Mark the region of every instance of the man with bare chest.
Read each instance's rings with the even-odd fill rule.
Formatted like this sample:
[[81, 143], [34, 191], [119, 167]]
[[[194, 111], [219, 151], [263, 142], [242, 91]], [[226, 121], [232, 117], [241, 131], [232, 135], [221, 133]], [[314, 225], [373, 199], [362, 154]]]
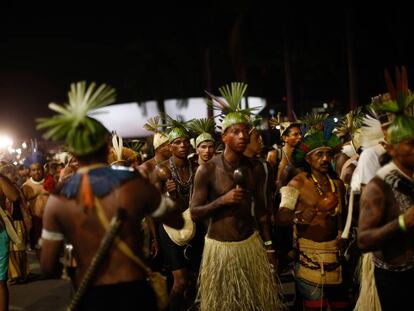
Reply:
[[297, 286], [304, 299], [304, 309], [311, 310], [325, 308], [329, 305], [334, 310], [346, 310], [349, 306], [346, 289], [342, 284], [342, 275], [340, 259], [340, 248], [339, 239], [342, 228], [343, 218], [346, 214], [343, 210], [344, 188], [343, 183], [337, 179], [333, 179], [330, 174], [332, 170], [331, 166], [333, 147], [340, 145], [339, 139], [332, 135], [328, 140], [322, 132], [316, 132], [306, 137], [300, 150], [295, 155], [297, 159], [304, 159], [306, 171], [301, 173], [293, 178], [286, 187], [281, 188], [281, 203], [278, 217], [281, 223], [294, 226], [294, 237], [299, 255], [295, 268]]
[[[269, 212], [265, 209], [264, 178], [264, 172], [263, 167], [259, 161], [248, 160], [243, 154], [249, 141], [249, 126], [247, 116], [240, 112], [235, 111], [227, 114], [222, 123], [222, 138], [225, 145], [225, 150], [221, 155], [217, 155], [207, 163], [200, 165], [195, 176], [193, 196], [191, 202], [191, 212], [193, 219], [198, 220], [209, 219], [208, 233], [206, 237], [199, 277], [198, 302], [202, 311], [234, 310], [277, 310], [282, 308], [279, 292], [270, 264], [276, 265], [275, 256], [270, 236], [270, 225]], [[239, 96], [224, 96], [228, 102]], [[251, 211], [253, 205], [257, 221], [253, 217]], [[232, 83], [232, 92], [236, 88]], [[237, 106], [237, 102], [232, 105]]]
[[195, 275], [197, 268], [192, 268], [201, 260], [198, 258], [190, 258], [188, 251], [196, 249], [199, 243], [198, 243], [196, 234], [201, 234], [202, 232], [190, 218], [189, 201], [196, 165], [187, 158], [190, 152], [190, 147], [189, 134], [187, 130], [184, 126], [172, 128], [168, 134], [171, 157], [167, 160], [157, 165], [155, 177], [155, 184], [159, 190], [174, 199], [182, 202], [183, 210], [181, 211], [185, 220], [185, 224], [183, 230], [176, 230], [165, 225], [161, 224], [159, 227], [159, 234], [160, 244], [165, 266], [172, 274], [174, 282], [170, 294], [170, 310], [185, 310], [192, 301], [194, 297], [192, 287], [195, 288]]
[[147, 123], [144, 126], [145, 129], [154, 133], [153, 139], [154, 157], [146, 161], [139, 166], [138, 169], [141, 174], [149, 179], [151, 183], [154, 183], [156, 178], [155, 173], [155, 169], [158, 164], [163, 162], [169, 159], [171, 155], [170, 147], [169, 145], [168, 136], [160, 131], [160, 119], [158, 115], [149, 119]]
[[44, 180], [43, 160], [37, 159], [31, 161], [38, 161], [30, 164], [29, 168], [29, 172], [30, 178], [23, 184], [22, 189], [23, 194], [27, 202], [31, 212], [32, 216], [32, 227], [30, 231], [30, 244], [32, 249], [37, 251], [36, 252], [39, 257], [40, 248], [38, 242], [41, 235], [44, 209], [47, 201], [49, 197], [49, 193], [44, 187]]

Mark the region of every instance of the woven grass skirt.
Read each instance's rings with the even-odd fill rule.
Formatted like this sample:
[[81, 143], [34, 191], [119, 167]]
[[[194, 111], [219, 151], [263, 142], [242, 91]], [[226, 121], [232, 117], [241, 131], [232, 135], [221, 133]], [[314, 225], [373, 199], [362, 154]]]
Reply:
[[211, 239], [206, 237], [201, 267], [199, 276], [198, 285], [197, 303], [202, 311], [220, 311], [224, 310], [229, 311], [271, 311], [284, 309], [281, 296], [280, 286], [276, 276], [271, 270], [263, 244], [262, 240], [256, 231], [246, 240], [235, 242], [224, 242]]

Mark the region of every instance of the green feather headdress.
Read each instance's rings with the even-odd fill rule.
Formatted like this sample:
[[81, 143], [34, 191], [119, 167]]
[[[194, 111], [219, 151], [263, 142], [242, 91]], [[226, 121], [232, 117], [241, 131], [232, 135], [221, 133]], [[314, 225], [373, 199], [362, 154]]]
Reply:
[[251, 108], [241, 109], [241, 101], [247, 88], [247, 84], [239, 82], [233, 82], [229, 85], [226, 85], [219, 88], [219, 91], [224, 100], [209, 93], [210, 92], [205, 91], [209, 98], [208, 105], [212, 107], [215, 110], [221, 111], [218, 117], [222, 122], [221, 129], [223, 134], [226, 129], [233, 125], [240, 124], [249, 124], [250, 117], [253, 111], [258, 108]]
[[197, 135], [198, 135], [196, 139], [195, 143], [196, 149], [202, 142], [207, 141], [211, 141], [215, 142], [215, 140], [213, 136], [215, 128], [215, 123], [213, 119], [201, 118], [203, 119], [195, 119], [190, 122], [189, 122], [188, 126], [189, 130]]
[[319, 148], [326, 147], [331, 149], [334, 151], [338, 151], [342, 144], [340, 140], [336, 135], [332, 133], [332, 128], [329, 126], [325, 126], [325, 129], [322, 131], [318, 130], [312, 131], [312, 133], [306, 136], [298, 148], [295, 149], [293, 156], [296, 163], [300, 164], [304, 159], [306, 155], [314, 151]]
[[406, 68], [403, 66], [400, 71], [397, 66], [395, 70], [396, 78], [396, 84], [395, 87], [387, 70], [385, 70], [385, 78], [389, 95], [389, 97], [374, 105], [374, 110], [382, 112], [391, 113], [395, 115], [395, 118], [389, 126], [387, 131], [388, 137], [388, 141], [392, 144], [397, 144], [407, 139], [414, 138], [414, 117], [412, 116], [412, 112], [414, 101], [414, 97], [408, 88], [408, 82]]
[[59, 105], [55, 103], [50, 103], [49, 108], [58, 114], [50, 118], [41, 118], [37, 120], [38, 124], [37, 129], [47, 129], [46, 133], [43, 135], [45, 139], [60, 140], [64, 139], [69, 147], [69, 151], [80, 156], [92, 153], [100, 148], [107, 142], [108, 130], [98, 121], [88, 116], [88, 113], [93, 109], [103, 107], [112, 103], [116, 100], [116, 93], [115, 89], [105, 84], [98, 86], [93, 82], [88, 86], [84, 80], [83, 82], [72, 83], [68, 94], [69, 104]]

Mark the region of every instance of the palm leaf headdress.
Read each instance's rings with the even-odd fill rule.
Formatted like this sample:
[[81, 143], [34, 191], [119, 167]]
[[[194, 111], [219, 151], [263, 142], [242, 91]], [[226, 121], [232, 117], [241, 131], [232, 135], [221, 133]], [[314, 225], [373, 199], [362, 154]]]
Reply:
[[165, 128], [168, 138], [168, 140], [170, 143], [176, 139], [179, 138], [183, 137], [187, 138], [191, 137], [188, 131], [188, 123], [191, 121], [185, 122], [173, 119], [172, 117], [165, 113], [161, 113], [159, 114], [160, 118], [164, 120], [164, 123], [159, 126]]
[[276, 117], [273, 117], [268, 121], [271, 128], [276, 129], [280, 131], [280, 136], [282, 136], [286, 134], [288, 129], [293, 128], [291, 127], [299, 126], [300, 122], [300, 121], [291, 122], [287, 121], [283, 121], [281, 117], [281, 113], [279, 112]]
[[154, 133], [153, 144], [154, 150], [155, 150], [161, 146], [168, 142], [168, 136], [162, 132], [162, 128], [166, 126], [166, 125], [161, 123], [161, 117], [157, 115], [149, 119], [148, 119], [147, 123], [144, 124], [144, 129], [147, 129], [146, 130]]
[[221, 128], [223, 134], [227, 128], [233, 125], [240, 124], [249, 124], [249, 120], [252, 113], [257, 108], [251, 108], [241, 109], [241, 103], [242, 99], [247, 89], [247, 84], [240, 82], [233, 82], [229, 85], [226, 85], [219, 88], [219, 91], [224, 100], [205, 91], [209, 98], [208, 105], [212, 107], [213, 109], [221, 112], [218, 116], [222, 123]]
[[344, 116], [340, 122], [337, 128], [336, 135], [341, 138], [347, 138], [351, 139], [352, 135], [360, 128], [361, 128], [363, 122], [364, 114], [361, 107], [359, 107], [356, 109], [351, 111]]
[[157, 133], [161, 132], [163, 126], [166, 126], [161, 123], [161, 119], [159, 115], [152, 117], [151, 118], [147, 120], [147, 124], [146, 122], [143, 127], [148, 131], [152, 132]]
[[392, 113], [395, 117], [393, 121], [389, 126], [387, 132], [387, 139], [391, 144], [395, 144], [407, 139], [414, 138], [414, 118], [412, 115], [412, 111], [414, 103], [414, 97], [408, 87], [408, 82], [407, 73], [404, 65], [400, 70], [397, 66], [395, 70], [396, 81], [395, 86], [389, 74], [388, 70], [385, 70], [385, 79], [387, 86], [389, 96], [388, 98], [384, 98], [373, 106], [374, 111], [379, 112]]
[[105, 84], [98, 86], [94, 83], [88, 84], [84, 81], [80, 82], [72, 83], [68, 94], [69, 104], [59, 105], [55, 103], [50, 103], [49, 108], [58, 114], [50, 118], [42, 118], [37, 120], [38, 124], [37, 129], [46, 129], [44, 136], [45, 139], [59, 140], [65, 139], [71, 152], [80, 156], [89, 154], [97, 150], [106, 143], [108, 132], [106, 128], [98, 121], [88, 116], [88, 114], [91, 110], [108, 105], [116, 100], [116, 93], [115, 89]]
[[309, 135], [319, 130], [323, 130], [323, 125], [325, 121], [329, 118], [329, 113], [308, 113], [305, 115], [300, 119], [298, 121], [302, 126], [302, 133], [306, 133], [303, 135]]
[[195, 142], [195, 146], [198, 147], [202, 142], [207, 141], [211, 141], [215, 142], [215, 140], [213, 136], [215, 129], [216, 124], [215, 123], [213, 119], [201, 118], [203, 119], [195, 119], [190, 122], [189, 121], [188, 127], [190, 131], [197, 135]]

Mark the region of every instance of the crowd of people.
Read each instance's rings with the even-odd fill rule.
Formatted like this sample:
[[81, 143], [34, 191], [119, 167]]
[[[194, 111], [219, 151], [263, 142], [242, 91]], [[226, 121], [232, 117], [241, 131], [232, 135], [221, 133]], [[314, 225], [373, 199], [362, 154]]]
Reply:
[[[46, 130], [45, 138], [64, 141], [70, 155], [64, 164], [46, 159], [38, 150], [27, 157], [22, 167], [2, 162], [0, 170], [0, 193], [3, 230], [0, 235], [0, 310], [6, 310], [8, 302], [7, 284], [26, 282], [28, 274], [27, 249], [35, 250], [45, 277], [69, 276], [75, 291], [70, 310], [180, 310], [225, 311], [322, 310], [381, 310], [402, 309], [409, 302], [410, 282], [414, 272], [414, 194], [413, 190], [414, 158], [414, 97], [409, 90], [405, 69], [398, 69], [396, 86], [387, 74], [388, 93], [374, 98], [371, 104], [350, 112], [338, 123], [326, 114], [309, 114], [298, 120], [288, 122], [279, 115], [268, 121], [280, 143], [268, 148], [264, 145], [260, 128], [261, 120], [248, 109], [241, 109], [240, 103], [247, 88], [246, 84], [234, 82], [219, 89], [220, 97], [208, 93], [211, 106], [220, 111], [219, 120], [205, 119], [182, 122], [164, 114], [150, 118], [144, 128], [154, 133], [152, 141], [153, 157], [144, 161], [137, 151], [123, 145], [122, 138], [108, 131], [100, 122], [88, 116], [89, 110], [115, 102], [115, 91], [110, 86], [81, 83], [72, 85], [67, 106], [50, 105], [57, 115], [41, 121], [38, 128]], [[293, 275], [293, 296], [287, 291], [286, 274]], [[60, 262], [62, 255], [67, 259], [63, 267]]]

